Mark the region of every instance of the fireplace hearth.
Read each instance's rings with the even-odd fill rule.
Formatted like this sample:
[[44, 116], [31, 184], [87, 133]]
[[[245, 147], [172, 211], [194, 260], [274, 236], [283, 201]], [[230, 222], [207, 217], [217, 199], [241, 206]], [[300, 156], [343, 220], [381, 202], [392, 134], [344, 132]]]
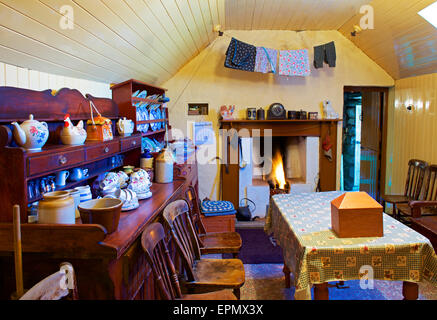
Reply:
[[275, 184], [271, 181], [268, 181], [268, 182], [270, 189], [270, 196], [281, 194], [289, 194], [290, 192], [290, 185], [287, 181], [284, 187], [285, 188], [280, 188], [279, 184]]

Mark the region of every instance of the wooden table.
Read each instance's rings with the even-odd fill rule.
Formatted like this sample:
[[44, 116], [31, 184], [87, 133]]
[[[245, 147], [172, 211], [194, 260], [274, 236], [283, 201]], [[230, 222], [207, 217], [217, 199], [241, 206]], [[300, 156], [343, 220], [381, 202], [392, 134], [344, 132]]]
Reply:
[[384, 213], [384, 236], [377, 238], [338, 238], [331, 229], [330, 206], [330, 201], [339, 196], [344, 192], [331, 192], [285, 195], [277, 195], [272, 197], [266, 224], [265, 231], [274, 235], [284, 254], [284, 271], [287, 287], [291, 286], [290, 272], [293, 272], [296, 290], [295, 299], [311, 299], [311, 286], [314, 286], [314, 299], [329, 299], [328, 288], [328, 282], [338, 282], [363, 278], [361, 267], [370, 266], [374, 274], [374, 279], [393, 281], [404, 281], [403, 290], [404, 299], [418, 299], [418, 283], [425, 279], [437, 285], [437, 257], [429, 240], [415, 231]]

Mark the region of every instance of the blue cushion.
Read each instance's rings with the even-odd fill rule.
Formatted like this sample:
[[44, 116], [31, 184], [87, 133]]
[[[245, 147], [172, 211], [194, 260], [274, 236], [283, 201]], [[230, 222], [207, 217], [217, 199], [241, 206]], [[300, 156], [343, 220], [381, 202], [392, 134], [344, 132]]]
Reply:
[[235, 209], [234, 211], [222, 212], [208, 213], [204, 213], [204, 216], [207, 217], [218, 216], [231, 215], [235, 215], [236, 213]]
[[232, 202], [228, 201], [215, 201], [205, 200], [207, 201], [202, 201], [201, 206], [201, 212], [207, 216], [216, 215], [225, 215], [235, 214], [236, 212]]

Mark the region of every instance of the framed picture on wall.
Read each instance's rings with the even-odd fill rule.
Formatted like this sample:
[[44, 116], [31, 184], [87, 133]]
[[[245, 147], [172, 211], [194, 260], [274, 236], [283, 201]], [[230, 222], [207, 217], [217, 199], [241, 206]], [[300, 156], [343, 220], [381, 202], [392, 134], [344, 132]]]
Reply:
[[208, 115], [208, 111], [209, 105], [208, 103], [188, 103], [188, 115]]
[[210, 145], [214, 144], [215, 138], [214, 130], [213, 129], [212, 122], [193, 122], [192, 132], [193, 134], [193, 139], [194, 143], [196, 146], [205, 145]]

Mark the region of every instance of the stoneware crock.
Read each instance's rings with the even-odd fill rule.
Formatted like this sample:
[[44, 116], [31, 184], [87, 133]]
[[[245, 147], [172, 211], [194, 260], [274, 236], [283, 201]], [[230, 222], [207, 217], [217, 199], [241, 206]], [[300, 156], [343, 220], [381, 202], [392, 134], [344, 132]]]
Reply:
[[38, 223], [45, 224], [75, 224], [75, 203], [73, 198], [68, 191], [55, 191], [43, 195], [43, 200], [39, 202], [38, 207]]

